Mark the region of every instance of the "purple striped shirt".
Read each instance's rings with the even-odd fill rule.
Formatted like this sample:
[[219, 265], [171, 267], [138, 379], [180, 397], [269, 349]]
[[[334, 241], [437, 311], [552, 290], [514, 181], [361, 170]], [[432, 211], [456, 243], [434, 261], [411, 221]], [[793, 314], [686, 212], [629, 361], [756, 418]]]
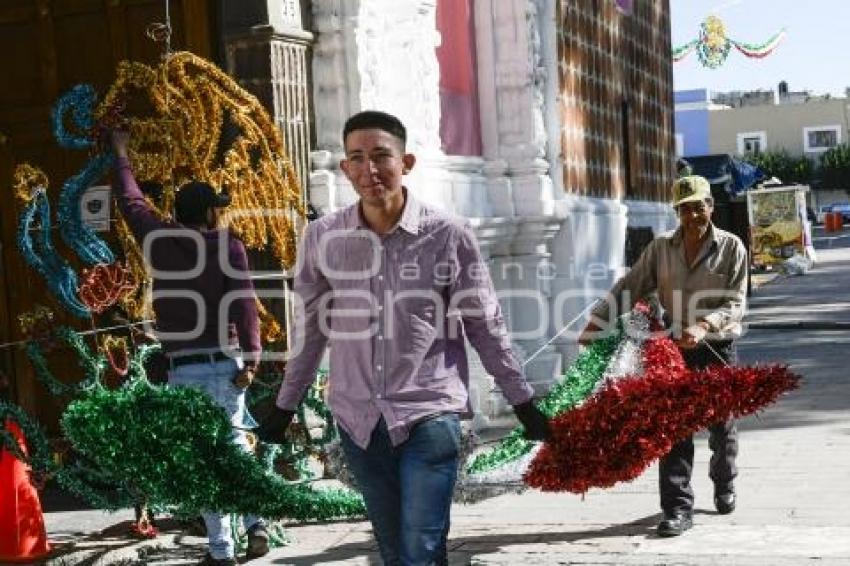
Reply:
[[294, 410], [314, 380], [325, 346], [331, 347], [327, 401], [338, 423], [360, 447], [367, 447], [372, 430], [383, 416], [394, 445], [405, 441], [413, 424], [435, 414], [451, 412], [471, 416], [468, 394], [469, 371], [465, 347], [465, 337], [478, 352], [483, 364], [510, 403], [516, 405], [528, 401], [533, 393], [514, 354], [492, 282], [469, 223], [417, 202], [406, 189], [406, 204], [398, 225], [388, 234], [380, 237], [363, 223], [358, 203], [309, 224], [301, 244], [295, 278], [296, 312], [293, 347], [277, 402], [282, 409]]

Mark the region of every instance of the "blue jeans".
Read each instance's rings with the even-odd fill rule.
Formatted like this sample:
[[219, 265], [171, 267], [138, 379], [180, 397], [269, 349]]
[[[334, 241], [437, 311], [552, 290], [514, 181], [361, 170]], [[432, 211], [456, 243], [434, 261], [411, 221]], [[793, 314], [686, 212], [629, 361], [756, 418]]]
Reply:
[[[168, 371], [168, 383], [172, 386], [194, 387], [205, 392], [220, 406], [224, 408], [233, 425], [237, 427], [244, 427], [253, 421], [246, 411], [245, 391], [236, 387], [233, 381], [241, 364], [233, 358], [212, 363], [189, 364], [176, 367]], [[203, 512], [209, 543], [209, 552], [214, 559], [234, 558], [235, 554], [234, 542], [229, 515], [210, 512]], [[249, 450], [246, 434], [243, 430], [234, 429], [233, 437], [234, 442], [245, 450]], [[246, 516], [243, 523], [246, 530], [260, 520], [253, 516]]]
[[340, 428], [341, 442], [347, 461], [365, 501], [368, 514], [382, 559], [387, 566], [425, 566], [447, 564], [447, 537], [449, 529], [452, 496], [456, 481], [460, 447], [460, 424], [457, 414], [442, 414], [426, 420], [414, 426], [407, 441], [394, 448], [390, 441], [384, 420], [380, 420], [373, 432], [368, 446], [365, 450], [357, 446], [345, 432]]

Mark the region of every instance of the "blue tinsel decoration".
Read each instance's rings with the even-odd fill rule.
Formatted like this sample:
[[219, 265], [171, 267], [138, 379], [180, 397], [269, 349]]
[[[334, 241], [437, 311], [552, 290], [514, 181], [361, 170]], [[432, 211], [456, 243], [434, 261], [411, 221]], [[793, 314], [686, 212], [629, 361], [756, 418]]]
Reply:
[[[53, 132], [60, 147], [71, 149], [87, 149], [93, 145], [93, 141], [90, 136], [94, 123], [93, 112], [97, 98], [95, 90], [91, 85], [80, 84], [73, 87], [58, 99], [51, 114]], [[69, 112], [73, 122], [79, 133], [75, 135], [67, 130], [64, 123], [65, 117]]]
[[110, 154], [100, 154], [93, 157], [86, 165], [81, 172], [67, 180], [63, 186], [59, 196], [57, 215], [60, 233], [64, 242], [77, 253], [81, 260], [89, 265], [95, 265], [100, 263], [109, 264], [115, 262], [115, 256], [104, 240], [99, 237], [90, 227], [83, 222], [81, 215], [81, 199], [86, 190], [98, 179], [105, 175], [112, 163], [114, 157]]
[[[57, 207], [57, 217], [63, 241], [74, 250], [83, 262], [89, 265], [95, 265], [101, 263], [109, 264], [115, 262], [115, 256], [104, 240], [98, 237], [94, 231], [82, 221], [80, 206], [81, 199], [86, 190], [107, 172], [112, 162], [112, 156], [108, 154], [100, 154], [94, 156], [79, 173], [66, 181], [60, 194]], [[52, 123], [54, 136], [61, 147], [72, 149], [86, 149], [94, 146], [94, 141], [91, 137], [94, 126], [93, 114], [97, 98], [96, 92], [91, 85], [80, 84], [73, 87], [58, 99], [52, 111]], [[66, 129], [65, 122], [66, 116], [70, 116], [71, 120], [79, 133], [73, 134]]]
[[[35, 191], [32, 199], [23, 209], [18, 226], [17, 243], [22, 255], [27, 263], [42, 275], [51, 291], [72, 314], [81, 318], [90, 318], [90, 311], [79, 299], [76, 293], [78, 282], [77, 274], [67, 262], [59, 256], [53, 244], [50, 229], [50, 207], [45, 190], [40, 188]], [[38, 237], [33, 240], [32, 231], [37, 230]]]

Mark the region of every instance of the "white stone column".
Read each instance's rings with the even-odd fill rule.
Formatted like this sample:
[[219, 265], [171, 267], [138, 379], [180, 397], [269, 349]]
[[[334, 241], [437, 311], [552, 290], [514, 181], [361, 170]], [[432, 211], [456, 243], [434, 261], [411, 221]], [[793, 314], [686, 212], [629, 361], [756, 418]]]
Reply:
[[[504, 292], [502, 304], [518, 353], [524, 357], [532, 355], [548, 340], [551, 296], [547, 274], [540, 276], [540, 268], [549, 264], [548, 244], [558, 230], [559, 224], [553, 216], [555, 198], [547, 159], [547, 140], [544, 118], [544, 88], [546, 72], [541, 55], [540, 17], [537, 2], [526, 0], [475, 0], [475, 14], [479, 96], [484, 164], [483, 169], [493, 216], [510, 220], [515, 229], [497, 239], [488, 239], [495, 218], [478, 226], [478, 237], [490, 248], [492, 276], [497, 289]], [[560, 373], [560, 357], [552, 347], [547, 347], [525, 367], [526, 375], [539, 393], [544, 393]], [[506, 407], [500, 397], [492, 396], [488, 405], [491, 418], [504, 412]]]
[[[524, 373], [538, 395], [545, 394], [561, 371], [561, 356], [552, 345], [544, 347], [549, 337], [551, 302], [549, 242], [560, 229], [560, 224], [552, 216], [493, 218], [472, 220], [474, 227], [498, 295], [506, 323], [512, 334], [512, 341], [516, 354], [525, 364]], [[480, 411], [490, 420], [509, 413], [507, 402], [481, 367], [473, 365], [471, 383], [477, 394], [475, 409]], [[528, 358], [537, 353], [533, 360]]]
[[341, 137], [345, 119], [360, 109], [359, 87], [360, 81], [357, 67], [355, 27], [360, 6], [360, 0], [314, 0], [312, 4], [315, 41], [313, 53], [313, 86], [316, 133], [316, 149], [311, 153], [312, 169], [309, 181], [309, 194], [311, 202], [323, 213], [338, 209], [356, 201], [356, 194], [337, 165], [344, 155]]
[[451, 176], [446, 166], [439, 136], [440, 105], [439, 90], [439, 69], [435, 51], [439, 41], [436, 25], [436, 0], [314, 0], [314, 20], [317, 30], [313, 63], [317, 133], [317, 150], [314, 154], [314, 172], [311, 178], [311, 195], [315, 204], [326, 210], [333, 210], [352, 202], [356, 198], [338, 168], [338, 162], [343, 156], [341, 136], [345, 119], [358, 111], [370, 109], [386, 111], [397, 116], [408, 129], [408, 150], [417, 156], [417, 164], [406, 181], [419, 198], [442, 208], [453, 210]]
[[[552, 243], [552, 259], [556, 274], [551, 283], [553, 310], [551, 333], [555, 335], [596, 299], [604, 295], [613, 284], [624, 272], [624, 245], [627, 221], [627, 209], [621, 202], [605, 199], [568, 196], [556, 202], [556, 214], [561, 220], [560, 229]], [[575, 321], [570, 328], [555, 340], [554, 346], [563, 355], [565, 365], [574, 359], [578, 351], [576, 339], [587, 319], [583, 317]]]
[[[546, 135], [543, 116], [544, 106], [543, 84], [547, 73], [542, 61], [537, 3], [529, 0], [475, 0], [476, 37], [483, 152], [491, 186], [495, 214], [507, 216], [512, 214], [533, 216], [552, 213], [554, 198], [546, 154]], [[508, 207], [507, 191], [512, 206]]]

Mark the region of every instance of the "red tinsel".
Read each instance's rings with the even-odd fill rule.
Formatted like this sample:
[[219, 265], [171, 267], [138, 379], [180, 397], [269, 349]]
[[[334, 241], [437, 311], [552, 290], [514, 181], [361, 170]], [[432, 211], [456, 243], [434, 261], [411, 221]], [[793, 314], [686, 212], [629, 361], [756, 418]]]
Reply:
[[82, 302], [92, 311], [99, 314], [135, 290], [137, 286], [128, 265], [117, 262], [112, 264], [98, 264], [90, 269], [83, 270], [82, 279], [79, 289], [79, 295]]
[[644, 376], [627, 377], [611, 383], [580, 406], [555, 417], [551, 422], [553, 438], [543, 446], [524, 477], [526, 484], [547, 491], [567, 491], [581, 494], [593, 487], [606, 487], [636, 478], [656, 459], [666, 454], [675, 443], [716, 422], [753, 413], [776, 400], [781, 394], [797, 387], [799, 376], [778, 365], [747, 367], [712, 366], [702, 371], [687, 371], [678, 348], [666, 337], [654, 337], [646, 342], [643, 356]]
[[134, 522], [130, 525], [130, 532], [135, 538], [148, 539], [156, 538], [160, 532], [158, 530], [149, 520], [143, 519], [138, 520], [140, 521]]

